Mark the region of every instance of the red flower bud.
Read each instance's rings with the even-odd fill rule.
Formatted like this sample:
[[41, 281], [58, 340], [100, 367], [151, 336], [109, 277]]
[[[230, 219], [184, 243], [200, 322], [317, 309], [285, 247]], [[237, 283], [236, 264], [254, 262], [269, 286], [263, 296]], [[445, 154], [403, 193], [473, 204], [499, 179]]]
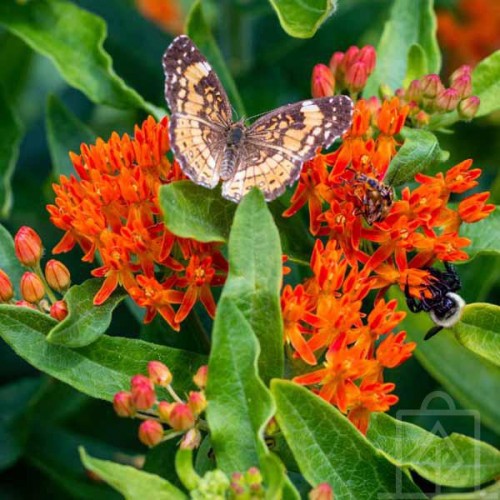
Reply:
[[20, 301], [16, 301], [15, 304], [16, 306], [25, 307], [33, 309], [37, 309], [34, 305], [30, 303], [25, 300], [18, 300]]
[[68, 289], [71, 283], [70, 273], [67, 267], [61, 262], [54, 259], [50, 259], [47, 263], [45, 267], [45, 276], [48, 283], [50, 287], [58, 292], [63, 292]]
[[458, 113], [461, 118], [467, 120], [471, 120], [476, 115], [480, 105], [480, 101], [479, 97], [475, 96], [471, 96], [467, 98], [462, 100], [461, 100], [458, 106]]
[[333, 495], [333, 490], [329, 484], [325, 483], [321, 483], [309, 492], [309, 500], [333, 500], [334, 496]]
[[148, 371], [150, 380], [155, 384], [161, 386], [166, 387], [171, 384], [173, 378], [171, 373], [167, 366], [162, 363], [158, 361], [152, 361], [148, 363]]
[[32, 267], [39, 263], [40, 260], [43, 253], [43, 249], [41, 240], [37, 233], [31, 228], [27, 226], [22, 226], [16, 234], [14, 241], [16, 255], [19, 261], [24, 265], [28, 267]]
[[145, 420], [139, 427], [139, 438], [141, 442], [149, 447], [153, 447], [161, 442], [164, 434], [163, 426], [158, 422], [154, 420]]
[[14, 294], [12, 283], [8, 275], [4, 271], [0, 269], [0, 302], [9, 302], [13, 298]]
[[335, 84], [335, 80], [333, 74], [327, 66], [323, 64], [316, 64], [313, 69], [311, 84], [311, 91], [314, 98], [331, 96], [334, 94]]
[[345, 81], [346, 85], [350, 92], [354, 93], [358, 93], [363, 89], [366, 84], [368, 77], [367, 68], [365, 64], [361, 62], [356, 62], [348, 67], [345, 77]]
[[152, 407], [156, 400], [156, 396], [153, 384], [150, 379], [143, 375], [135, 375], [131, 381], [131, 387], [132, 401], [135, 407], [140, 410], [147, 410]]
[[175, 405], [175, 403], [171, 403], [166, 401], [161, 401], [158, 405], [158, 414], [161, 420], [167, 423], [168, 423], [170, 418], [170, 414], [172, 410]]
[[50, 316], [57, 320], [57, 321], [61, 321], [65, 319], [68, 314], [68, 310], [66, 301], [62, 300], [60, 300], [52, 304], [52, 305], [50, 309]]
[[204, 393], [200, 392], [190, 391], [188, 399], [188, 404], [190, 408], [195, 415], [199, 415], [206, 409], [207, 403]]
[[193, 429], [188, 430], [186, 434], [183, 437], [180, 443], [180, 449], [187, 449], [192, 450], [198, 448], [201, 442], [201, 434], [199, 430], [195, 428], [191, 428]]
[[435, 103], [438, 110], [445, 111], [451, 111], [455, 110], [459, 102], [460, 98], [459, 93], [453, 88], [448, 88], [440, 92], [436, 98]]
[[197, 373], [193, 376], [193, 381], [198, 388], [203, 389], [206, 387], [208, 375], [208, 365], [203, 365], [198, 369]]
[[174, 430], [179, 431], [184, 431], [189, 429], [193, 427], [195, 423], [195, 418], [192, 411], [188, 405], [184, 403], [174, 403], [172, 409], [171, 409], [168, 423]]
[[376, 63], [376, 52], [374, 47], [370, 45], [362, 47], [358, 55], [357, 60], [358, 62], [362, 62], [365, 64], [368, 77], [372, 73], [375, 67]]
[[344, 54], [341, 52], [335, 52], [332, 56], [330, 60], [329, 65], [331, 71], [334, 76], [336, 77], [340, 76], [338, 74], [339, 68], [344, 58]]
[[429, 98], [433, 98], [437, 96], [439, 92], [441, 92], [444, 88], [439, 76], [436, 74], [428, 74], [420, 79], [420, 84], [422, 92], [422, 95]]
[[113, 399], [113, 405], [114, 409], [118, 416], [123, 417], [130, 417], [134, 416], [136, 412], [132, 400], [131, 393], [125, 391], [121, 391], [116, 393]]
[[341, 67], [344, 72], [347, 72], [352, 65], [356, 62], [357, 62], [360, 50], [357, 46], [352, 46], [348, 48], [349, 49], [345, 52], [341, 65]]
[[45, 295], [45, 290], [44, 285], [39, 276], [32, 272], [27, 272], [22, 275], [20, 285], [20, 289], [22, 297], [28, 302], [33, 303], [37, 303], [41, 301]]
[[472, 80], [470, 75], [463, 75], [453, 81], [452, 87], [457, 91], [460, 98], [466, 98], [470, 96], [472, 91]]

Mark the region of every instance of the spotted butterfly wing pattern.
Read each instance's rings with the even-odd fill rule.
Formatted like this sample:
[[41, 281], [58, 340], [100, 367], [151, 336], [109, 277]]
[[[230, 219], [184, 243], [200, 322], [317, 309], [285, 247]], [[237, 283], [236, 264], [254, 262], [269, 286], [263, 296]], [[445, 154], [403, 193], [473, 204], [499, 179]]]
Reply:
[[173, 151], [185, 174], [196, 183], [212, 189], [222, 179], [222, 196], [237, 203], [254, 185], [264, 193], [266, 201], [271, 201], [284, 192], [286, 186], [294, 183], [299, 176], [302, 164], [313, 157], [319, 147], [328, 147], [349, 128], [352, 117], [352, 102], [346, 95], [307, 100], [281, 107], [263, 116], [248, 127], [242, 121], [232, 122], [230, 104], [220, 81], [204, 57], [186, 35], [176, 37], [166, 52], [163, 61], [166, 77], [166, 98], [171, 110], [170, 138]]

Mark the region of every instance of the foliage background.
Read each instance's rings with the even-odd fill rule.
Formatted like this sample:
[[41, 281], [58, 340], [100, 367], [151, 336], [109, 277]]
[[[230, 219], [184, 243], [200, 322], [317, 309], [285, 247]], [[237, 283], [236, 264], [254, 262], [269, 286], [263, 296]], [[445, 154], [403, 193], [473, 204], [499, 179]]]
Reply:
[[[0, 348], [0, 399], [3, 415], [0, 421], [0, 437], [16, 436], [16, 441], [0, 448], [0, 498], [29, 498], [35, 494], [53, 498], [82, 497], [111, 498], [110, 490], [101, 484], [88, 483], [77, 453], [77, 446], [82, 443], [91, 455], [129, 462], [140, 461], [145, 449], [136, 440], [136, 423], [116, 418], [110, 404], [86, 397], [61, 383], [39, 373], [20, 358], [2, 341]], [[7, 30], [0, 28], [0, 89], [6, 103], [14, 111], [22, 131], [19, 155], [12, 180], [13, 204], [2, 222], [13, 235], [21, 225], [31, 225], [40, 233], [47, 249], [55, 246], [61, 235], [48, 221], [45, 206], [53, 197], [50, 185], [56, 174], [69, 168], [69, 160], [53, 162], [59, 152], [50, 143], [50, 131], [76, 119], [76, 127], [91, 142], [97, 137], [107, 138], [114, 131], [131, 133], [134, 125], [145, 117], [144, 110], [121, 110], [92, 103], [84, 94], [68, 85], [50, 61], [33, 50]], [[233, 77], [249, 117], [281, 105], [309, 97], [311, 68], [318, 62], [327, 63], [333, 51], [347, 49], [350, 45], [377, 44], [391, 4], [388, 0], [345, 0], [312, 39], [291, 38], [281, 28], [274, 12], [265, 0], [214, 0], [203, 3], [212, 29]], [[104, 48], [111, 55], [115, 72], [148, 101], [163, 108], [163, 75], [160, 64], [162, 53], [173, 37], [140, 15], [132, 0], [80, 0], [72, 2], [104, 18], [108, 27]], [[500, 203], [500, 138], [499, 117], [495, 115], [468, 123], [457, 123], [451, 135], [439, 135], [441, 147], [451, 153], [446, 165], [451, 166], [466, 158], [473, 158], [475, 166], [483, 168], [481, 191], [492, 185], [492, 203]], [[400, 401], [391, 413], [404, 409], [418, 409], [426, 395], [443, 387], [422, 364], [430, 366], [425, 345], [415, 357], [391, 373]], [[500, 256], [493, 254], [482, 254], [459, 268], [464, 284], [462, 294], [467, 302], [496, 302], [500, 289]], [[187, 335], [166, 338], [163, 322], [154, 322], [149, 328], [141, 325], [123, 302], [115, 312], [110, 333], [180, 346], [199, 352], [201, 348]], [[79, 261], [81, 255], [76, 251], [60, 258], [72, 271], [73, 281], [79, 283], [88, 277], [90, 269]], [[473, 435], [468, 421], [454, 418], [446, 429]], [[482, 426], [480, 438], [498, 447], [499, 438], [488, 426]], [[409, 330], [421, 331], [427, 329], [427, 317], [410, 317]], [[302, 237], [293, 249], [298, 254], [309, 255], [310, 241]], [[472, 365], [459, 368], [473, 385], [476, 374]], [[147, 466], [154, 470], [160, 451], [149, 454]], [[77, 151], [80, 141], [68, 133], [67, 146]], [[284, 201], [276, 201], [272, 209], [276, 215], [282, 211]], [[17, 443], [24, 443], [18, 454], [8, 454]], [[300, 269], [293, 268], [292, 280], [300, 279]], [[5, 115], [2, 109], [0, 128], [5, 133]], [[425, 428], [428, 423], [420, 416], [414, 421]], [[184, 0], [183, 7], [186, 13], [191, 2]], [[452, 0], [437, 3], [453, 7]], [[435, 399], [433, 408], [439, 408], [441, 402]]]

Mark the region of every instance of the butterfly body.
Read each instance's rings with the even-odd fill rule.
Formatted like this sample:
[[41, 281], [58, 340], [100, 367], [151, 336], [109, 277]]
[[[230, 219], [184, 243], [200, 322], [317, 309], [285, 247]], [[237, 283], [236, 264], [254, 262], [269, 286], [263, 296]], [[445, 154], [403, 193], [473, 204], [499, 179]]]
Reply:
[[181, 35], [174, 40], [165, 53], [163, 63], [166, 77], [165, 96], [171, 111], [170, 130], [171, 147], [184, 173], [194, 182], [208, 188], [214, 188], [219, 180], [223, 181], [222, 196], [237, 203], [254, 185], [262, 190], [267, 201], [274, 199], [297, 180], [303, 163], [314, 157], [319, 147], [328, 147], [350, 126], [352, 115], [352, 102], [347, 96], [336, 96], [308, 100], [283, 106], [266, 114], [248, 126], [242, 120], [233, 122], [230, 103], [218, 78], [204, 57], [187, 36]]

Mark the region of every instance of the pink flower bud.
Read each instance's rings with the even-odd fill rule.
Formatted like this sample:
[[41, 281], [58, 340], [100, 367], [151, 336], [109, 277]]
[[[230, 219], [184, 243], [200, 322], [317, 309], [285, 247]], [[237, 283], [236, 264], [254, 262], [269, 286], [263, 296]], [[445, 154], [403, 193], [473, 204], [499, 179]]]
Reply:
[[67, 267], [61, 262], [54, 259], [50, 259], [47, 263], [45, 267], [45, 275], [47, 282], [52, 289], [58, 292], [63, 292], [69, 288], [71, 281], [70, 273]]
[[152, 407], [156, 400], [156, 396], [153, 384], [150, 379], [143, 375], [135, 375], [131, 380], [131, 387], [132, 401], [135, 407], [140, 410], [147, 410]]
[[433, 98], [437, 96], [439, 92], [441, 92], [444, 88], [439, 76], [436, 74], [428, 74], [420, 79], [420, 84], [422, 92], [422, 95], [429, 98]]
[[420, 126], [425, 126], [429, 124], [430, 122], [430, 118], [429, 114], [422, 110], [421, 110], [415, 115], [415, 119]]
[[23, 307], [27, 307], [31, 309], [38, 309], [34, 305], [25, 300], [18, 300], [20, 301], [16, 301], [15, 304], [17, 306]]
[[407, 90], [407, 94], [406, 96], [408, 100], [409, 101], [413, 101], [417, 103], [419, 102], [422, 94], [421, 84], [420, 80], [413, 80], [410, 84]]
[[471, 120], [477, 113], [480, 105], [480, 101], [479, 97], [475, 96], [470, 96], [465, 99], [461, 100], [458, 106], [458, 113], [461, 118], [467, 120]]
[[139, 438], [142, 443], [149, 447], [153, 447], [161, 442], [164, 434], [163, 426], [158, 422], [154, 420], [144, 420], [139, 427]]
[[17, 233], [14, 240], [15, 252], [18, 259], [22, 264], [28, 267], [33, 267], [38, 264], [43, 253], [43, 249], [41, 240], [38, 234], [31, 228], [27, 226], [22, 226]]
[[333, 74], [327, 66], [323, 64], [316, 64], [313, 69], [311, 84], [311, 91], [314, 98], [331, 96], [334, 94], [335, 84], [335, 80]]
[[186, 434], [183, 437], [180, 443], [180, 449], [188, 449], [193, 450], [198, 448], [201, 442], [201, 434], [199, 430], [194, 428], [188, 430]]
[[372, 73], [376, 65], [376, 52], [374, 47], [370, 45], [362, 47], [358, 54], [357, 61], [365, 64], [368, 77]]
[[354, 93], [358, 93], [363, 89], [366, 84], [368, 77], [367, 69], [365, 64], [361, 62], [356, 62], [348, 67], [345, 77], [345, 81], [346, 85], [350, 92]]
[[193, 376], [193, 381], [197, 387], [203, 390], [206, 387], [208, 375], [208, 365], [203, 365], [198, 369], [197, 373]]
[[57, 320], [57, 321], [61, 321], [65, 319], [66, 318], [68, 314], [68, 310], [66, 301], [62, 300], [60, 300], [56, 302], [50, 307], [50, 316]]
[[453, 81], [452, 88], [457, 89], [458, 94], [461, 99], [466, 98], [470, 96], [472, 91], [472, 80], [470, 75], [463, 75]]
[[321, 483], [309, 492], [309, 500], [333, 500], [334, 496], [333, 495], [333, 491], [330, 485], [326, 483]]
[[263, 479], [262, 475], [257, 467], [250, 467], [246, 473], [245, 474], [245, 478], [247, 483], [250, 487], [251, 489], [255, 490], [256, 487], [260, 487], [262, 483]]
[[193, 427], [195, 423], [195, 418], [192, 411], [188, 405], [184, 403], [174, 403], [174, 407], [171, 409], [168, 423], [174, 430], [179, 431], [184, 431], [189, 429]]
[[337, 72], [338, 72], [344, 58], [344, 53], [340, 52], [335, 52], [332, 56], [330, 60], [329, 65], [331, 71], [334, 76], [337, 77], [339, 76]]
[[438, 110], [445, 111], [451, 111], [455, 110], [459, 102], [460, 97], [457, 91], [453, 88], [448, 88], [440, 92], [436, 98], [435, 103]]
[[118, 416], [123, 417], [130, 417], [134, 416], [136, 412], [132, 400], [131, 393], [125, 391], [121, 391], [116, 393], [113, 399], [113, 405], [114, 409]]
[[165, 401], [161, 401], [158, 405], [158, 414], [161, 420], [167, 423], [168, 423], [170, 418], [170, 414], [175, 404], [176, 403], [172, 403]]
[[346, 73], [352, 65], [356, 62], [359, 55], [360, 50], [359, 48], [355, 46], [351, 46], [345, 53], [341, 64], [342, 70]]
[[188, 404], [192, 411], [195, 415], [199, 415], [206, 409], [207, 403], [204, 393], [200, 392], [190, 391], [188, 399]]
[[0, 302], [9, 302], [13, 298], [14, 294], [12, 283], [8, 275], [4, 271], [0, 269]]
[[158, 361], [152, 361], [148, 363], [148, 371], [150, 380], [155, 384], [160, 386], [167, 387], [172, 381], [172, 375], [170, 371], [167, 366], [162, 363]]
[[22, 297], [28, 302], [36, 304], [42, 300], [45, 295], [45, 290], [44, 285], [39, 276], [32, 272], [27, 272], [22, 275], [20, 285], [20, 289]]
[[456, 80], [465, 76], [471, 77], [472, 71], [472, 70], [471, 66], [467, 65], [463, 65], [458, 68], [451, 74], [449, 79], [451, 86], [455, 86], [453, 85]]

